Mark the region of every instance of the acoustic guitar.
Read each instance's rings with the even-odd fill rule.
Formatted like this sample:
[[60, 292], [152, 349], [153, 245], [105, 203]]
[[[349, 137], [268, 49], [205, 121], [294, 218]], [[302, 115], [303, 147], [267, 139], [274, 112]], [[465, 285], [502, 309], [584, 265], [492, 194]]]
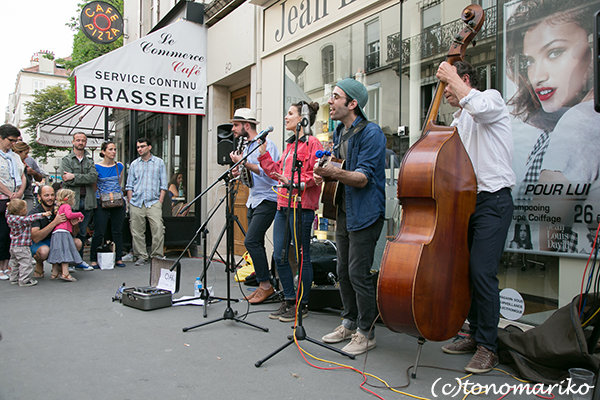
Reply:
[[[337, 180], [332, 178], [324, 177], [323, 180], [323, 187], [321, 197], [321, 202], [323, 205], [323, 217], [335, 220], [337, 215], [337, 205], [341, 195], [341, 191], [343, 188]], [[333, 156], [330, 150], [318, 150], [315, 155], [320, 159], [317, 166], [323, 167], [330, 163], [332, 165], [343, 170], [345, 160], [339, 159]]]

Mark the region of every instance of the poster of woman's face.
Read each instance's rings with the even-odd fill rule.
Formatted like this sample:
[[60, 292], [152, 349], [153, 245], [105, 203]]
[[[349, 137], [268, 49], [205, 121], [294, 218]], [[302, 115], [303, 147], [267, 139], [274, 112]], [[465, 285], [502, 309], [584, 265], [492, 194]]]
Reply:
[[[513, 192], [515, 199], [514, 223], [525, 222], [539, 227], [539, 235], [532, 236], [533, 250], [572, 253], [578, 253], [578, 231], [586, 232], [600, 213], [600, 116], [593, 109], [593, 59], [592, 48], [593, 16], [600, 8], [600, 0], [517, 0], [504, 4], [504, 69], [506, 76], [503, 93], [511, 114], [515, 149], [513, 167], [517, 176], [517, 187]], [[584, 216], [583, 210], [588, 210], [590, 215]]]

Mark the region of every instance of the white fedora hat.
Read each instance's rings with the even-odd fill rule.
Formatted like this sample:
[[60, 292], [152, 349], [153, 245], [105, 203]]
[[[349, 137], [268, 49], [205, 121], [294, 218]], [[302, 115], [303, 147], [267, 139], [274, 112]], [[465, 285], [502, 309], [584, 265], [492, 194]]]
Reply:
[[230, 119], [230, 122], [246, 122], [251, 123], [256, 125], [260, 122], [256, 120], [256, 116], [255, 112], [248, 108], [240, 108], [236, 110], [232, 119]]

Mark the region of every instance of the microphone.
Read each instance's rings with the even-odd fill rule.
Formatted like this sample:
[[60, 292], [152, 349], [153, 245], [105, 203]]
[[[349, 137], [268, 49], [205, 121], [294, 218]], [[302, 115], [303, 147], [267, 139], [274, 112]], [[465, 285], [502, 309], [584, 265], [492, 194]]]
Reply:
[[[304, 191], [305, 187], [305, 182], [300, 182], [300, 184], [293, 184], [293, 188], [295, 189], [299, 189], [299, 191]], [[277, 185], [274, 186], [277, 188], [285, 188], [289, 190], [291, 185], [290, 183], [286, 184], [281, 183]]]
[[259, 141], [263, 142], [265, 141], [268, 134], [274, 130], [273, 126], [268, 126], [267, 129], [264, 130], [257, 135], [254, 140], [250, 141], [253, 142]]
[[310, 113], [308, 105], [306, 102], [303, 102], [302, 109], [301, 108], [302, 125], [304, 128], [304, 134], [306, 135], [310, 135], [311, 133], [310, 118]]

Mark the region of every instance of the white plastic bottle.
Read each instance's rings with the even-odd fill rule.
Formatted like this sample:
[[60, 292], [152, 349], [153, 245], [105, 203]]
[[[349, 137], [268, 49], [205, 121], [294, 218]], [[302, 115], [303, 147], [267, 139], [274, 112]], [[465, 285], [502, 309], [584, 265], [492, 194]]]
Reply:
[[199, 276], [198, 278], [197, 276], [194, 286], [194, 297], [200, 297], [200, 296], [202, 292], [202, 283]]

